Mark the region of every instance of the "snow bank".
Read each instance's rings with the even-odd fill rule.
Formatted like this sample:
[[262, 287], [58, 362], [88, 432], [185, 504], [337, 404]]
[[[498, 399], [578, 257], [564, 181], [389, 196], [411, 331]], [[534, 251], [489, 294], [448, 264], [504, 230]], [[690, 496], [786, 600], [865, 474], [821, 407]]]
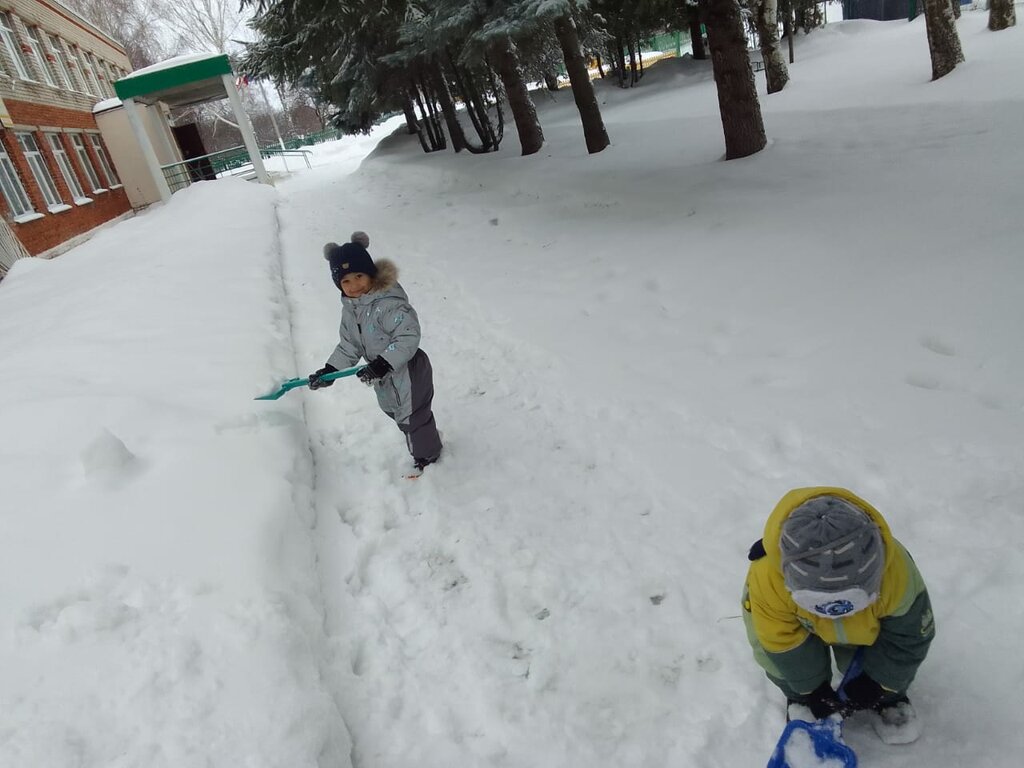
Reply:
[[164, 206], [112, 228], [54, 261], [24, 260], [0, 286], [0, 379], [3, 383], [0, 558], [0, 766], [316, 766], [321, 759], [345, 766], [349, 751], [347, 731], [320, 680], [323, 611], [310, 536], [314, 521], [307, 489], [311, 468], [306, 434], [295, 399], [268, 406], [251, 399], [267, 381], [293, 374], [290, 333], [279, 269], [274, 190], [232, 180], [194, 185]]

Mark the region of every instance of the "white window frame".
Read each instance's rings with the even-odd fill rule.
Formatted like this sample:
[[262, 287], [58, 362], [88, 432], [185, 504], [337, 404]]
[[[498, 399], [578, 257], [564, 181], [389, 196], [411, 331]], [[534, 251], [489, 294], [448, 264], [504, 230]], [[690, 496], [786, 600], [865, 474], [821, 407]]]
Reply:
[[36, 79], [29, 73], [28, 63], [25, 59], [16, 30], [15, 22], [9, 11], [0, 11], [0, 34], [17, 71], [20, 78], [26, 80], [33, 81]]
[[27, 220], [38, 217], [6, 147], [0, 141], [0, 188], [15, 222]]
[[103, 86], [107, 96], [111, 98], [116, 97], [116, 93], [114, 89], [113, 84], [116, 78], [113, 75], [113, 65], [101, 59], [97, 58], [97, 62], [101, 69], [101, 74], [105, 75]]
[[66, 82], [68, 90], [78, 91], [78, 85], [72, 70], [73, 68], [69, 66], [70, 60], [65, 50], [63, 41], [56, 35], [43, 32], [46, 36], [48, 46], [57, 63], [56, 69]]
[[99, 135], [91, 133], [88, 136], [94, 151], [100, 163], [100, 169], [105, 177], [108, 184], [108, 188], [112, 189], [122, 186], [104, 147]]
[[60, 195], [35, 136], [32, 132], [24, 131], [17, 131], [15, 136], [49, 211], [54, 212], [67, 209], [67, 205]]
[[83, 134], [79, 133], [70, 133], [69, 136], [80, 164], [87, 177], [89, 182], [92, 186], [92, 191], [97, 193], [108, 191], [100, 185], [100, 181], [95, 169], [92, 164], [87, 151]]
[[84, 51], [80, 48], [77, 48], [79, 55], [79, 59], [82, 64], [84, 74], [83, 80], [87, 74], [87, 82], [92, 86], [93, 90], [89, 91], [90, 93], [98, 98], [104, 98], [104, 93], [99, 83], [95, 69], [95, 59], [88, 51]]
[[74, 202], [78, 205], [93, 202], [86, 195], [79, 179], [76, 174], [72, 163], [58, 133], [46, 133], [45, 135], [51, 151], [68, 187], [72, 194]]
[[41, 71], [47, 84], [56, 88], [58, 85], [48, 61], [46, 59], [41, 34], [41, 30], [37, 27], [26, 26], [26, 37], [28, 46], [32, 49], [32, 55], [38, 66], [39, 71]]

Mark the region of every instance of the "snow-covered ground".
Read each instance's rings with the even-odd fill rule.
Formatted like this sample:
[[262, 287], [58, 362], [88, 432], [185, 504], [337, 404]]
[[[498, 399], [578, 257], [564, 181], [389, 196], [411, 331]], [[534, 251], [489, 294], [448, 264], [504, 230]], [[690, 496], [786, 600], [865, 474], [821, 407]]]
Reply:
[[[939, 635], [911, 693], [927, 728], [913, 747], [884, 747], [857, 718], [845, 730], [863, 766], [1013, 766], [1024, 748], [1018, 713], [1024, 576], [1024, 366], [1021, 244], [1024, 28], [989, 34], [984, 13], [965, 13], [959, 24], [968, 63], [932, 84], [923, 22], [843, 22], [801, 39], [787, 91], [761, 100], [772, 144], [754, 157], [726, 163], [710, 68], [704, 62], [662, 61], [631, 91], [599, 90], [613, 147], [587, 157], [570, 92], [536, 96], [548, 144], [538, 156], [519, 158], [512, 130], [498, 156], [424, 155], [411, 137], [382, 135], [314, 147], [314, 164], [269, 189], [235, 180], [199, 184], [52, 261], [24, 260], [0, 286], [0, 494], [0, 765], [22, 767], [354, 766], [358, 768], [744, 766], [765, 764], [784, 723], [782, 700], [751, 660], [738, 611], [747, 550], [779, 496], [795, 485], [844, 484], [879, 506], [929, 582]], [[371, 233], [371, 254], [395, 260], [423, 323], [447, 453], [417, 482], [401, 479], [409, 460], [400, 434], [355, 380], [265, 403], [250, 399], [281, 379], [318, 368], [334, 346], [340, 306], [319, 249], [358, 228]]]

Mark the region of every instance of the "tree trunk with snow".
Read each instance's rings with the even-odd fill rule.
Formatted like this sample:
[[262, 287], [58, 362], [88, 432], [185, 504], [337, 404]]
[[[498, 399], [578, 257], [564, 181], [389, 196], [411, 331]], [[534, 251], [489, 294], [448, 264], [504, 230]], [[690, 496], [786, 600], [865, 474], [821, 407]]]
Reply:
[[778, 15], [777, 0], [757, 0], [753, 7], [754, 15], [754, 21], [758, 35], [760, 48], [765, 67], [768, 94], [781, 91], [789, 81], [788, 69], [781, 51], [780, 41], [778, 31]]
[[1001, 31], [1016, 24], [1016, 20], [1014, 4], [1014, 0], [990, 0], [989, 9], [988, 29], [994, 31]]
[[543, 133], [533, 101], [529, 94], [517, 53], [507, 37], [491, 47], [497, 70], [505, 89], [506, 95], [517, 129], [523, 156], [533, 154], [540, 150], [544, 142]]
[[600, 152], [609, 145], [610, 141], [603, 122], [593, 85], [590, 79], [581, 49], [576, 25], [571, 16], [567, 15], [554, 20], [555, 32], [560, 44], [573, 91], [574, 98], [582, 123], [588, 152], [593, 153]]
[[949, 0], [924, 0], [927, 36], [929, 44], [933, 75], [933, 80], [939, 79], [953, 70], [957, 65], [965, 60], [955, 23], [952, 7]]
[[961, 6], [959, 0], [950, 0], [951, 7], [953, 11], [954, 17], [957, 19], [961, 18], [962, 12]]
[[744, 27], [737, 0], [706, 0], [706, 18], [713, 66], [725, 139], [727, 160], [748, 156], [762, 150], [767, 142], [752, 69], [747, 49]]

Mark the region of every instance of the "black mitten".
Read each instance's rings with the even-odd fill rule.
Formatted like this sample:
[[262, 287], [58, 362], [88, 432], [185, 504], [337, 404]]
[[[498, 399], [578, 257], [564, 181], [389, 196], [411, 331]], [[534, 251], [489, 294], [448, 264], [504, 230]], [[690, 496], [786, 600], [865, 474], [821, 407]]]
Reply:
[[326, 374], [335, 372], [339, 370], [328, 362], [325, 366], [309, 376], [309, 389], [314, 390], [333, 385], [334, 380], [325, 380], [320, 377]]
[[842, 690], [850, 709], [861, 710], [873, 709], [880, 703], [885, 694], [884, 690], [881, 685], [867, 675], [863, 673], [845, 683]]
[[357, 374], [358, 378], [365, 384], [370, 384], [391, 372], [392, 368], [388, 361], [382, 357], [379, 356], [371, 362]]
[[794, 700], [795, 702], [803, 705], [810, 709], [815, 718], [820, 720], [828, 717], [834, 713], [842, 710], [842, 704], [837, 697], [830, 684], [826, 682], [810, 693]]

